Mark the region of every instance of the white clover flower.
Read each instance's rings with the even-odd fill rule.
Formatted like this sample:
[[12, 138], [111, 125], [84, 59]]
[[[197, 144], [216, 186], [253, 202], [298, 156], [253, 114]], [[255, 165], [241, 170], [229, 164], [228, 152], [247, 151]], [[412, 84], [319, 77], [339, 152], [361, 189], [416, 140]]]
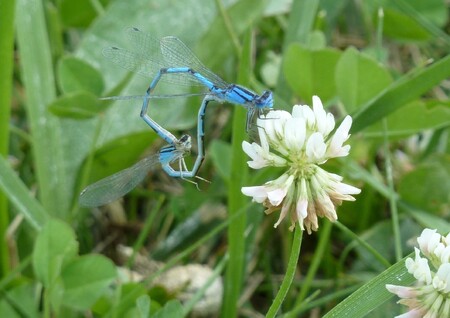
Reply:
[[[419, 244], [419, 249], [415, 248], [415, 259], [408, 258], [405, 263], [409, 273], [413, 274], [417, 281], [416, 286], [409, 287], [390, 285], [386, 285], [387, 289], [401, 298], [398, 303], [408, 306], [410, 310], [406, 313], [396, 317], [450, 317], [450, 263], [446, 253], [449, 249], [449, 234], [445, 237], [441, 235], [435, 230], [425, 229], [417, 240]], [[421, 257], [421, 252], [426, 258]], [[428, 266], [430, 260], [431, 268]]]
[[440, 243], [441, 235], [436, 231], [438, 230], [425, 229], [417, 240], [421, 251], [427, 256], [431, 255], [432, 251], [434, 251], [439, 244]]
[[332, 221], [337, 221], [335, 206], [341, 204], [343, 200], [354, 201], [353, 194], [359, 194], [361, 190], [352, 186], [342, 183], [342, 177], [325, 171], [318, 166], [331, 158], [347, 156], [350, 149], [349, 145], [343, 145], [348, 138], [352, 120], [350, 116], [346, 116], [340, 126], [331, 134], [335, 127], [334, 115], [326, 112], [319, 97], [313, 96], [313, 109], [306, 105], [295, 105], [291, 113], [279, 110], [270, 111], [265, 117], [257, 119], [257, 124], [260, 143], [254, 143], [243, 142], [243, 149], [252, 160], [247, 162], [252, 169], [259, 169], [269, 166], [286, 167], [286, 171], [278, 178], [268, 182], [261, 186], [243, 187], [242, 193], [253, 198], [255, 202], [265, 204], [267, 214], [280, 210], [280, 216], [274, 226], [277, 227], [286, 216], [290, 215], [292, 225], [289, 229], [293, 230], [297, 221], [302, 230], [306, 228], [309, 233], [318, 229], [318, 217], [325, 217]]
[[405, 264], [407, 268], [409, 273], [413, 275], [419, 282], [427, 284], [430, 284], [432, 280], [431, 273], [428, 263], [428, 259], [420, 257], [420, 250], [416, 248], [415, 249], [415, 259], [410, 258], [406, 259]]

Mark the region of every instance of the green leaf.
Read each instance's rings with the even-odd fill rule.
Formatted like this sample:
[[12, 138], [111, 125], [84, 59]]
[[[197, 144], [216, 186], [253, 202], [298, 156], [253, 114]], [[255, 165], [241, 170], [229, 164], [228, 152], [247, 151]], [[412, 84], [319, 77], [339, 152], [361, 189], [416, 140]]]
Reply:
[[[433, 100], [427, 101], [417, 100], [408, 104], [404, 107], [396, 111], [387, 117], [388, 133], [390, 137], [403, 138], [428, 129], [437, 129], [447, 127], [450, 122], [450, 103], [445, 101]], [[382, 138], [384, 135], [384, 131], [382, 123], [377, 123], [366, 130], [366, 136], [373, 137], [378, 137]]]
[[315, 30], [310, 33], [309, 34], [307, 41], [307, 47], [309, 47], [311, 49], [316, 49], [316, 50], [320, 49], [324, 49], [326, 46], [326, 37], [324, 33], [320, 31], [316, 30]]
[[60, 117], [76, 119], [86, 119], [91, 118], [97, 115], [97, 114], [106, 110], [105, 104], [100, 102], [97, 97], [90, 93], [86, 92], [78, 92], [65, 95], [57, 99], [48, 106], [50, 112], [55, 115]]
[[[386, 269], [389, 265], [389, 262], [386, 266], [386, 262], [395, 261], [395, 247], [391, 244], [386, 244], [386, 241], [394, 240], [392, 232], [392, 222], [387, 220], [382, 220], [363, 232], [357, 235], [380, 255], [375, 255], [363, 245], [359, 244], [355, 244], [355, 253], [358, 257], [352, 261], [352, 270], [359, 270], [362, 268], [367, 271], [379, 273]], [[412, 247], [407, 244], [407, 240], [421, 232], [421, 227], [410, 218], [404, 218], [399, 223], [399, 234], [402, 239], [401, 249], [408, 250]], [[383, 257], [384, 261], [380, 262], [379, 256]]]
[[217, 171], [222, 178], [228, 183], [230, 179], [231, 169], [231, 147], [229, 143], [219, 140], [214, 140], [211, 142], [209, 154], [212, 159]]
[[407, 103], [416, 99], [450, 76], [450, 55], [449, 55], [426, 67], [420, 67], [403, 76], [388, 87], [375, 97], [363, 105], [357, 113], [353, 116], [354, 121], [351, 129], [351, 133], [355, 133], [374, 123], [407, 104]]
[[402, 40], [417, 41], [425, 41], [431, 38], [431, 35], [418, 23], [414, 19], [407, 15], [399, 11], [391, 9], [386, 8], [384, 11], [384, 18], [383, 33], [387, 36], [398, 39]]
[[[60, 0], [59, 3], [60, 13], [61, 19], [65, 26], [70, 27], [87, 27], [92, 21], [96, 17], [96, 12], [93, 6], [94, 1], [86, 0], [80, 0], [76, 1], [66, 0]], [[100, 2], [105, 2], [104, 0]]]
[[[308, 42], [316, 42], [310, 39], [314, 26], [319, 8], [319, 3], [324, 2], [319, 0], [299, 1], [292, 1], [287, 28], [284, 37], [282, 45], [282, 50], [285, 54], [290, 44], [297, 42], [308, 47]], [[284, 74], [280, 71], [278, 78], [275, 93], [281, 100], [288, 100], [292, 97], [292, 93], [288, 88]], [[284, 60], [286, 56], [284, 54], [282, 63], [284, 65]]]
[[318, 95], [324, 103], [333, 98], [336, 94], [336, 88], [334, 74], [337, 63], [341, 54], [338, 50], [328, 48], [317, 50], [308, 49], [298, 44], [291, 44], [287, 50], [283, 61], [283, 68], [286, 79], [292, 90], [305, 101], [310, 101], [313, 95]]
[[[385, 285], [390, 284], [408, 286], [415, 280], [413, 276], [408, 273], [405, 264], [406, 258], [413, 256], [411, 254], [386, 270], [376, 277], [371, 280], [349, 296], [326, 314], [323, 318], [330, 318], [334, 317], [338, 318], [345, 317], [364, 317], [391, 298], [395, 295], [387, 291]], [[360, 301], [364, 299], [369, 301]]]
[[402, 199], [417, 207], [431, 212], [432, 214], [445, 216], [448, 207], [450, 188], [450, 164], [450, 155], [444, 155], [419, 165], [414, 170], [403, 176], [398, 185], [398, 191]]
[[117, 272], [115, 267], [111, 260], [101, 255], [86, 255], [72, 261], [63, 268], [61, 275], [63, 288], [62, 303], [71, 308], [82, 310], [88, 310], [107, 289], [117, 276]]
[[49, 288], [56, 280], [60, 275], [64, 265], [73, 259], [77, 254], [78, 250], [78, 246], [73, 229], [60, 220], [53, 219], [48, 221], [39, 234], [36, 240], [33, 252], [33, 257], [32, 261], [36, 277], [42, 282], [45, 287]]
[[370, 58], [359, 52], [354, 48], [350, 46], [342, 55], [337, 64], [335, 75], [337, 92], [348, 113], [354, 112], [359, 106], [366, 102], [389, 85], [392, 81], [389, 72], [378, 63]]
[[447, 8], [444, 2], [440, 0], [397, 0], [391, 3], [397, 10], [410, 17], [434, 37], [445, 43], [448, 47], [450, 44], [450, 36], [442, 29], [445, 25], [448, 19]]
[[[219, 16], [215, 18], [214, 22], [209, 26], [208, 31], [197, 45], [197, 46], [203, 50], [199, 50], [199, 58], [203, 61], [208, 61], [208, 67], [213, 69], [223, 64], [224, 60], [232, 54], [233, 50], [232, 42], [229, 38], [228, 31], [223, 18]], [[241, 35], [250, 25], [255, 24], [257, 20], [261, 18], [267, 1], [265, 0], [255, 2], [252, 0], [241, 0], [232, 5], [227, 11], [234, 32], [236, 32], [235, 36]], [[212, 50], [207, 48], [221, 48], [218, 50]], [[227, 33], [228, 35], [224, 37]]]
[[177, 300], [172, 300], [163, 305], [165, 306], [158, 311], [157, 311], [153, 317], [156, 318], [175, 318], [184, 317], [183, 308], [182, 304]]
[[104, 88], [103, 79], [100, 73], [84, 60], [71, 56], [67, 56], [60, 59], [57, 67], [58, 75], [58, 84], [62, 91], [67, 94], [82, 91], [86, 91], [98, 96], [102, 93]]
[[[136, 301], [142, 296], [147, 294], [147, 291], [142, 284], [134, 283], [129, 283], [127, 284], [120, 285], [120, 294], [119, 298], [115, 300], [113, 309], [111, 309], [113, 313], [112, 316], [115, 317], [125, 317], [127, 313], [131, 310], [135, 310], [136, 306]], [[111, 314], [110, 312], [104, 316], [110, 316]]]
[[437, 229], [438, 233], [450, 233], [450, 222], [446, 219], [433, 215], [428, 212], [415, 208], [410, 205], [405, 203], [404, 201], [400, 201], [399, 206], [409, 214], [413, 216], [422, 227], [423, 228]]
[[20, 314], [15, 311], [15, 310], [5, 299], [1, 299], [0, 302], [0, 315], [1, 317], [16, 318], [20, 318], [21, 316]]
[[156, 138], [156, 135], [151, 135], [147, 132], [143, 133], [131, 134], [114, 140], [106, 144], [97, 150], [94, 155], [94, 160], [91, 171], [92, 171], [88, 182], [93, 182], [126, 168], [137, 162], [139, 158], [147, 147], [148, 148]]
[[147, 295], [142, 295], [136, 300], [136, 304], [139, 314], [141, 318], [146, 318], [150, 316], [150, 310], [151, 304], [150, 297]]
[[[444, 1], [438, 0], [407, 0], [407, 4], [413, 9], [436, 26], [439, 27], [444, 27], [449, 18], [447, 12], [447, 7]], [[387, 4], [395, 7], [404, 8], [400, 4], [406, 0], [397, 0], [393, 2], [388, 0], [385, 0]]]
[[[24, 282], [22, 281], [7, 292], [9, 301], [14, 307], [20, 311], [23, 316], [28, 317], [40, 317], [39, 312], [39, 305], [36, 301], [36, 291], [38, 287], [38, 282]], [[14, 317], [16, 316], [4, 315], [2, 314], [2, 310], [0, 308], [0, 317]]]

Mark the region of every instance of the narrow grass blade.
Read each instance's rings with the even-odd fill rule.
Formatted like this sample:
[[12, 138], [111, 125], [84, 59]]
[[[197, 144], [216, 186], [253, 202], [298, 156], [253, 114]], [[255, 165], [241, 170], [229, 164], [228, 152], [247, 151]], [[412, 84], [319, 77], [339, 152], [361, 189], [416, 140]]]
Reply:
[[68, 213], [69, 199], [71, 195], [66, 173], [62, 150], [63, 146], [62, 138], [64, 135], [60, 126], [59, 120], [47, 111], [47, 105], [54, 100], [56, 93], [55, 81], [53, 70], [51, 52], [46, 27], [45, 18], [42, 1], [18, 0], [16, 9], [17, 19], [17, 36], [22, 72], [22, 78], [26, 94], [26, 103], [27, 117], [30, 126], [33, 151], [40, 199], [43, 205], [50, 214], [64, 217]]
[[33, 198], [26, 186], [20, 179], [15, 172], [9, 165], [7, 161], [0, 155], [0, 188], [10, 201], [32, 226], [38, 230], [40, 229], [47, 219], [48, 215], [44, 209], [37, 200]]
[[[237, 306], [243, 282], [243, 278], [245, 263], [245, 236], [244, 234], [247, 220], [246, 214], [242, 214], [231, 223], [228, 228], [229, 258], [226, 271], [225, 280], [224, 300], [222, 313], [222, 317], [237, 317]], [[232, 129], [233, 129], [231, 150], [232, 154], [230, 182], [228, 192], [228, 207], [229, 217], [233, 217], [248, 200], [241, 194], [241, 187], [246, 184], [248, 177], [248, 170], [246, 160], [246, 156], [242, 149], [241, 142], [245, 139], [246, 109], [239, 107], [234, 108]], [[250, 77], [251, 61], [251, 54], [253, 45], [251, 31], [248, 31], [245, 37], [239, 69], [238, 82], [243, 85], [248, 85]]]
[[390, 86], [360, 108], [361, 110], [354, 116], [354, 120], [351, 131], [353, 133], [358, 132], [388, 115], [403, 106], [424, 94], [444, 80], [450, 77], [450, 55], [447, 56], [426, 67], [422, 67], [414, 70], [404, 76], [392, 84]]
[[[334, 308], [324, 316], [324, 318], [339, 317], [364, 317], [372, 311], [394, 296], [385, 287], [386, 284], [392, 284], [406, 286], [410, 285], [415, 279], [412, 275], [408, 273], [405, 264], [405, 258], [400, 261], [361, 287], [355, 292], [341, 302]], [[412, 254], [406, 256], [411, 258]]]
[[[12, 84], [14, 40], [14, 16], [15, 0], [0, 0], [0, 12], [2, 12], [2, 17], [0, 20], [0, 50], [0, 61], [2, 61], [2, 66], [0, 69], [0, 156], [7, 156], [9, 143], [9, 126]], [[4, 238], [9, 221], [8, 205], [6, 197], [0, 192], [0, 235]], [[0, 276], [4, 276], [9, 270], [9, 255], [5, 240], [2, 240], [0, 247]]]

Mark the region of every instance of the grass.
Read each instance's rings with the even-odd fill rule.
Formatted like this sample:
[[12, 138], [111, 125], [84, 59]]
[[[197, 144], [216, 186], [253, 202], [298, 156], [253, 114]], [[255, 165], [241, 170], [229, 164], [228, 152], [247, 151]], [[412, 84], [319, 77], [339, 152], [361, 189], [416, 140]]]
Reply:
[[[218, 292], [212, 299], [221, 304], [214, 314], [223, 317], [307, 317], [313, 314], [328, 317], [382, 317], [403, 311], [383, 285], [387, 283], [410, 284], [414, 281], [404, 268], [404, 260], [413, 250], [407, 243], [424, 229], [438, 227], [443, 235], [450, 230], [448, 219], [448, 133], [450, 118], [447, 80], [450, 76], [447, 9], [441, 1], [433, 1], [433, 10], [420, 7], [420, 1], [386, 1], [383, 10], [367, 2], [295, 1], [289, 6], [273, 1], [179, 1], [137, 0], [130, 3], [121, 1], [39, 2], [27, 0], [0, 0], [1, 19], [0, 60], [0, 232], [5, 239], [0, 247], [0, 316], [135, 317], [164, 317], [185, 316], [195, 312], [214, 280], [203, 280], [188, 303], [173, 301], [178, 296], [151, 284], [161, 274], [177, 266], [202, 263], [223, 280], [223, 296]], [[335, 225], [321, 218], [318, 232], [308, 235], [298, 230], [288, 232], [286, 220], [274, 229], [279, 212], [264, 216], [263, 207], [241, 193], [242, 186], [260, 185], [280, 175], [278, 168], [249, 170], [241, 141], [255, 138], [255, 129], [245, 132], [246, 108], [212, 102], [206, 114], [206, 159], [198, 174], [212, 183], [199, 183], [201, 191], [189, 183], [173, 179], [156, 169], [119, 203], [99, 209], [86, 210], [77, 205], [78, 192], [86, 185], [131, 165], [164, 145], [139, 117], [140, 101], [98, 101], [99, 97], [114, 95], [141, 95], [152, 80], [126, 71], [103, 57], [101, 48], [112, 45], [138, 50], [126, 37], [124, 30], [133, 25], [155, 36], [176, 35], [192, 48], [204, 64], [229, 82], [243, 85], [260, 93], [267, 88], [274, 91], [276, 108], [291, 110], [292, 104], [311, 104], [312, 95], [320, 95], [328, 111], [332, 111], [338, 122], [349, 113], [353, 118], [350, 156], [325, 163], [324, 168], [345, 177], [345, 182], [363, 189], [356, 202], [345, 203], [337, 209], [339, 220]], [[177, 136], [187, 132], [195, 137], [198, 99], [154, 101], [149, 115]], [[145, 276], [145, 284], [117, 278], [117, 272], [131, 270]], [[128, 258], [117, 252], [119, 244], [135, 248]], [[168, 86], [169, 92], [181, 88]]]

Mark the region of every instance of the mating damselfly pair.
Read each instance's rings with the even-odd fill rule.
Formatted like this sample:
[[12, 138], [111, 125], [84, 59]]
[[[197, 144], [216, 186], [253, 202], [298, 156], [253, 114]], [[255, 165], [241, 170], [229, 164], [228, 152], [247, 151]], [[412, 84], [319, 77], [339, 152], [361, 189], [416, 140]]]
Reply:
[[[273, 97], [271, 91], [264, 91], [261, 96], [244, 87], [236, 84], [229, 84], [203, 65], [191, 50], [180, 40], [176, 37], [170, 36], [158, 39], [135, 28], [129, 28], [126, 33], [135, 47], [134, 52], [116, 47], [111, 47], [103, 49], [103, 55], [116, 64], [126, 69], [152, 79], [145, 95], [139, 96], [143, 101], [140, 116], [158, 135], [168, 143], [158, 153], [143, 159], [131, 167], [103, 179], [85, 188], [80, 195], [80, 204], [84, 206], [99, 206], [115, 200], [126, 194], [142, 181], [150, 170], [159, 164], [169, 176], [182, 179], [195, 177], [201, 179], [197, 174], [204, 158], [204, 122], [207, 105], [212, 101], [222, 103], [226, 102], [244, 106], [247, 110], [246, 125], [248, 129], [255, 114], [260, 115], [273, 108]], [[171, 96], [160, 96], [152, 94], [157, 86], [160, 80], [176, 85], [199, 85], [205, 87], [204, 97], [198, 112], [197, 125], [197, 157], [191, 170], [187, 168], [184, 158], [191, 151], [191, 136], [185, 134], [179, 139], [152, 119], [147, 113], [151, 98], [166, 98]], [[104, 99], [124, 99], [128, 98], [118, 96]], [[174, 169], [170, 164], [178, 163], [178, 170]], [[177, 97], [189, 95], [180, 94], [172, 95]]]

